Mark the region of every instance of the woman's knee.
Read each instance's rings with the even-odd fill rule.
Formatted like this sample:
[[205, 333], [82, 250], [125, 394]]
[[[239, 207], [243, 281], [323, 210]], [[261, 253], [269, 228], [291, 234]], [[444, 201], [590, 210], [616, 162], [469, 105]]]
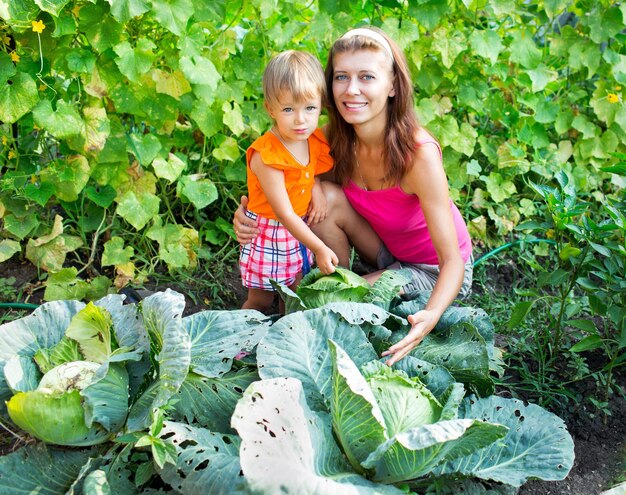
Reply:
[[345, 197], [341, 187], [334, 183], [327, 181], [321, 181], [322, 192], [323, 190], [328, 205], [330, 206], [334, 205], [341, 200], [341, 196]]
[[348, 201], [342, 188], [336, 184], [331, 182], [323, 181], [321, 184], [327, 203], [327, 209], [330, 217], [340, 218], [355, 213], [352, 207]]

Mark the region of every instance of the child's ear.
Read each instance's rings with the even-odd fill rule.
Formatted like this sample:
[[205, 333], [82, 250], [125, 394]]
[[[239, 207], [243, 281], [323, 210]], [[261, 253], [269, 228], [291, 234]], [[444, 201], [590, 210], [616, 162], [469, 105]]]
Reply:
[[269, 116], [273, 119], [274, 119], [274, 115], [272, 110], [270, 106], [269, 106], [267, 102], [264, 102], [264, 106]]

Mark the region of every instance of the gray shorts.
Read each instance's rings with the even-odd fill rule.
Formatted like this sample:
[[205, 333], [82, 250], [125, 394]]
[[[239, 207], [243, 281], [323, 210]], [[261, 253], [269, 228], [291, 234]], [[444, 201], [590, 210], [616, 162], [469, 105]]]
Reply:
[[[410, 294], [416, 292], [432, 290], [439, 276], [439, 265], [415, 263], [406, 263], [397, 261], [384, 245], [378, 253], [377, 261], [378, 269], [388, 269], [393, 270], [404, 269], [408, 269], [410, 272], [411, 281], [403, 287], [404, 298], [411, 299]], [[459, 293], [459, 297], [464, 298], [470, 295], [473, 278], [473, 256], [471, 255], [465, 264], [465, 268], [462, 285]]]

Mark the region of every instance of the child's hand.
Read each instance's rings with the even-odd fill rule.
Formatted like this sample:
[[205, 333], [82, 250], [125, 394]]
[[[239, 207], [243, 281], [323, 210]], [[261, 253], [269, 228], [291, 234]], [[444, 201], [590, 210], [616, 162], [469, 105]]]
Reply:
[[327, 215], [327, 201], [321, 186], [318, 180], [316, 180], [313, 186], [311, 199], [307, 213], [307, 225], [314, 225], [324, 220]]
[[335, 253], [329, 248], [326, 246], [324, 246], [315, 252], [314, 251], [317, 266], [324, 275], [330, 274], [334, 272], [335, 268], [338, 264], [338, 259]]

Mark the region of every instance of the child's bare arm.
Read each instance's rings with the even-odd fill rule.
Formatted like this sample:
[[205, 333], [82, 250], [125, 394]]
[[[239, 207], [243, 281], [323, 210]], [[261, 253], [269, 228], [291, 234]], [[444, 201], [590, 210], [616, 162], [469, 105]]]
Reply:
[[327, 215], [327, 203], [326, 198], [322, 189], [320, 179], [316, 177], [314, 185], [312, 189], [312, 195], [307, 214], [307, 225], [314, 225], [324, 220]]
[[293, 236], [301, 242], [314, 253], [318, 267], [323, 274], [333, 273], [338, 263], [337, 255], [321, 241], [309, 228], [306, 224], [294, 211], [288, 196], [284, 181], [284, 173], [280, 170], [275, 169], [266, 165], [262, 162], [259, 154], [255, 153], [250, 162], [250, 167], [257, 177], [265, 195], [277, 218]]

